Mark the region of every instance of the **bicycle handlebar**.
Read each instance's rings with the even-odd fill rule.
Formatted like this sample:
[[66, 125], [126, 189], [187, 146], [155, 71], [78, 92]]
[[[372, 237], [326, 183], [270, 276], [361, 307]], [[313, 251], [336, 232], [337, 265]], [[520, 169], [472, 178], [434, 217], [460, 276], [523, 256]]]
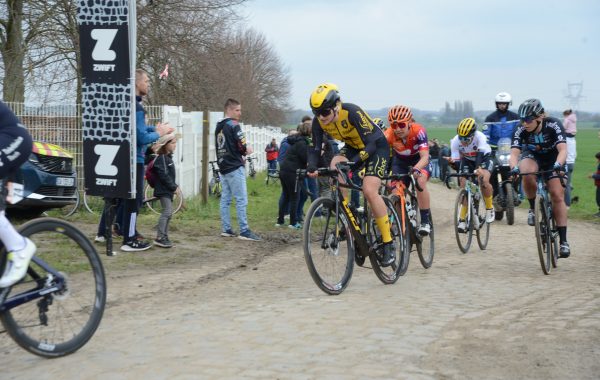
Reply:
[[533, 175], [540, 176], [544, 174], [555, 173], [557, 174], [556, 178], [559, 178], [561, 184], [564, 189], [566, 186], [565, 182], [566, 176], [565, 174], [559, 174], [558, 170], [552, 169], [548, 169], [550, 170], [545, 170], [533, 172], [521, 173], [514, 173], [516, 174], [514, 177], [513, 182], [516, 182], [516, 177], [519, 176], [524, 176]]
[[452, 177], [472, 178], [477, 178], [478, 176], [477, 174], [473, 173], [449, 173], [451, 174], [446, 174], [446, 177], [444, 181], [445, 184], [448, 189], [452, 189], [451, 188], [449, 184], [449, 179]]
[[[317, 168], [316, 173], [317, 171], [318, 176], [335, 178], [339, 175], [341, 175], [345, 183], [340, 183], [339, 186], [361, 191], [362, 191], [362, 188], [354, 184], [354, 182], [350, 180], [348, 172], [355, 162], [345, 161], [336, 164], [336, 168], [332, 169], [327, 167]], [[297, 180], [305, 178], [308, 172], [307, 169], [296, 169], [296, 176]]]
[[382, 179], [387, 180], [401, 180], [406, 177], [410, 177], [412, 182], [418, 191], [421, 192], [423, 191], [422, 187], [420, 186], [418, 182], [414, 177], [412, 171], [412, 167], [409, 167], [409, 173], [399, 174], [391, 174], [383, 177]]

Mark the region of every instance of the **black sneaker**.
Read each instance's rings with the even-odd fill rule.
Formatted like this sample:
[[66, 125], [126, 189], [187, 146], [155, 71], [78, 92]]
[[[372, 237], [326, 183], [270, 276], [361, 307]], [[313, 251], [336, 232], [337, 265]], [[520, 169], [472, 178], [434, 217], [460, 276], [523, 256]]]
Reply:
[[123, 251], [131, 252], [138, 251], [143, 251], [149, 249], [152, 245], [148, 243], [140, 240], [134, 240], [123, 244], [120, 249]]
[[221, 232], [221, 235], [219, 236], [226, 237], [235, 237], [237, 236], [230, 228], [229, 230]]
[[158, 239], [154, 240], [154, 244], [160, 247], [166, 248], [170, 248], [173, 247], [173, 243], [167, 238], [156, 238]]
[[245, 231], [240, 233], [240, 234], [238, 237], [239, 239], [253, 241], [261, 241], [261, 238], [257, 235], [252, 232], [253, 231], [247, 230]]
[[560, 244], [559, 257], [562, 258], [568, 258], [570, 255], [570, 248], [569, 243], [565, 241], [566, 242], [564, 242]]
[[391, 265], [395, 260], [395, 250], [394, 246], [392, 242], [388, 242], [390, 243], [385, 243], [383, 246], [383, 256], [381, 259], [380, 263], [382, 267], [386, 267]]
[[534, 210], [530, 209], [529, 208], [527, 222], [529, 226], [534, 226], [535, 224], [535, 217]]

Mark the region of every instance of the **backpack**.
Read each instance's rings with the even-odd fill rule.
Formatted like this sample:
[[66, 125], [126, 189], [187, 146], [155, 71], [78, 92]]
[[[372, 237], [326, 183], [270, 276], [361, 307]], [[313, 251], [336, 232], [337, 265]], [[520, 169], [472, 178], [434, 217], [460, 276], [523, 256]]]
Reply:
[[150, 161], [146, 167], [145, 174], [145, 176], [146, 180], [150, 187], [154, 188], [156, 184], [158, 181], [157, 175], [153, 170], [153, 169], [157, 156]]

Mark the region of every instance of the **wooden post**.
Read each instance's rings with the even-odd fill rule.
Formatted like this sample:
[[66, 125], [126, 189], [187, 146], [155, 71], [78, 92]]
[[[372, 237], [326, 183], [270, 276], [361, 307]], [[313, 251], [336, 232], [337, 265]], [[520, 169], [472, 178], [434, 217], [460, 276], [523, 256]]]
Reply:
[[202, 204], [207, 204], [208, 200], [208, 178], [209, 156], [209, 144], [211, 143], [210, 128], [210, 114], [207, 107], [203, 111], [203, 121], [202, 138], [201, 171], [201, 200]]

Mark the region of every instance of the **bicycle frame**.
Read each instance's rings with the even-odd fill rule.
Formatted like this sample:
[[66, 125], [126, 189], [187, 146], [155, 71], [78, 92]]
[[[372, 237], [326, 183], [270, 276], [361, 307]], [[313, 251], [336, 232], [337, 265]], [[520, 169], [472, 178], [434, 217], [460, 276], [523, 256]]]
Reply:
[[5, 298], [10, 288], [3, 288], [0, 292], [0, 313], [36, 299], [43, 297], [48, 294], [60, 291], [65, 287], [65, 279], [62, 275], [43, 260], [35, 254], [30, 260], [45, 270], [54, 277], [49, 280], [53, 280], [52, 285], [49, 281], [41, 282], [44, 280], [30, 265], [27, 272], [32, 278], [34, 278], [37, 285], [34, 289], [20, 293], [5, 300]]
[[[465, 178], [465, 182], [464, 189], [467, 194], [466, 204], [467, 210], [467, 218], [471, 218], [470, 217], [472, 213], [473, 199], [475, 196], [479, 202], [482, 198], [482, 194], [478, 183], [471, 179], [478, 177], [473, 173], [453, 173], [447, 175], [445, 183], [448, 188], [450, 189], [449, 183], [448, 179], [452, 177], [460, 177]], [[479, 228], [480, 221], [476, 220], [477, 224], [475, 228]]]
[[[372, 245], [367, 241], [367, 237], [370, 236], [370, 226], [367, 222], [369, 213], [369, 206], [366, 199], [363, 200], [364, 210], [362, 214], [357, 215], [349, 205], [342, 192], [342, 188], [345, 188], [362, 192], [362, 188], [354, 184], [350, 179], [348, 175], [347, 170], [352, 163], [348, 162], [339, 165], [339, 169], [334, 169], [324, 168], [318, 169], [319, 176], [326, 176], [332, 178], [331, 188], [336, 191], [332, 191], [332, 199], [336, 207], [335, 211], [337, 215], [341, 210], [349, 220], [352, 226], [351, 230], [353, 239], [356, 243], [357, 252], [360, 256], [367, 257], [377, 249], [377, 243]], [[297, 185], [306, 174], [306, 170], [300, 169], [297, 172]], [[339, 218], [336, 218], [335, 231], [336, 237], [339, 237], [340, 231], [339, 224]], [[322, 248], [325, 248], [326, 241], [322, 241]], [[341, 176], [344, 182], [340, 181]]]

